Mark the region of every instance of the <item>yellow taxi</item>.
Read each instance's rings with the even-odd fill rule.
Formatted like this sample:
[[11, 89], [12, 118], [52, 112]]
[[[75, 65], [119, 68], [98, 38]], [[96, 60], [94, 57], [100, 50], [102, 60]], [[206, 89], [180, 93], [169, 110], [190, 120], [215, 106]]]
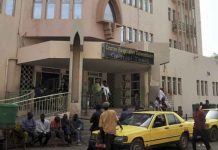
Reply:
[[208, 133], [210, 141], [217, 141], [218, 139], [218, 109], [204, 109], [204, 110], [206, 114], [206, 124], [208, 131]]
[[[188, 141], [191, 136], [192, 138], [193, 128], [193, 123], [187, 122], [174, 112], [156, 111], [145, 111], [141, 112], [134, 112], [129, 118], [124, 121], [123, 130], [118, 127], [117, 128], [116, 136], [114, 140], [114, 145], [119, 149], [128, 147], [131, 150], [143, 150], [147, 148], [155, 147], [160, 145], [170, 143], [174, 143], [181, 149], [186, 149], [188, 145]], [[90, 139], [90, 143], [94, 148], [98, 135], [99, 131], [94, 131]]]

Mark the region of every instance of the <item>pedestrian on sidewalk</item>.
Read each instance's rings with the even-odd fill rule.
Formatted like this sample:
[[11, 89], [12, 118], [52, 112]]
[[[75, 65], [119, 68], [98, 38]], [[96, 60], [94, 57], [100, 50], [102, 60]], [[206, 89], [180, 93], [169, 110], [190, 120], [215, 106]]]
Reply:
[[81, 132], [84, 128], [84, 124], [79, 118], [78, 114], [74, 114], [72, 119], [71, 122], [71, 126], [72, 128], [71, 133], [75, 139], [76, 140], [76, 144], [79, 145], [81, 145]]
[[208, 135], [206, 130], [206, 126], [205, 121], [206, 123], [205, 114], [202, 108], [202, 105], [199, 105], [194, 113], [194, 117], [193, 115], [194, 120], [193, 137], [192, 142], [193, 150], [196, 150], [196, 145], [197, 137], [200, 136], [201, 136], [202, 139], [205, 145], [207, 150], [211, 150], [211, 145], [210, 147]]
[[103, 142], [106, 146], [106, 150], [113, 150], [113, 144], [116, 132], [116, 128], [117, 124], [120, 125], [121, 130], [123, 129], [121, 124], [120, 123], [117, 115], [115, 111], [110, 109], [109, 108], [109, 102], [104, 102], [103, 105], [104, 112], [101, 114], [99, 124], [101, 135], [105, 135], [101, 138], [103, 138]]
[[[92, 115], [90, 119], [90, 123], [92, 123], [91, 127], [90, 128], [90, 129], [91, 135], [93, 131], [101, 129], [99, 127], [99, 122], [100, 116], [102, 112], [101, 109], [101, 105], [96, 105], [95, 110], [96, 108], [96, 110]], [[93, 150], [93, 147], [92, 149], [90, 142], [89, 145], [87, 149], [88, 150]]]

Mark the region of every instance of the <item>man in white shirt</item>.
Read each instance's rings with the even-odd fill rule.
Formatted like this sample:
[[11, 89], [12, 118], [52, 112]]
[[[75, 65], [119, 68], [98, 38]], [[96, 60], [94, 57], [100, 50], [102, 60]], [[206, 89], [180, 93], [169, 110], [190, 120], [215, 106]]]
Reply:
[[160, 88], [159, 93], [159, 100], [162, 101], [163, 96], [166, 100], [166, 96], [164, 92], [163, 88]]
[[[46, 118], [45, 120], [45, 115], [43, 114], [40, 115], [40, 121], [39, 119], [36, 123], [36, 131], [38, 135], [38, 139], [40, 143], [41, 147], [42, 146], [48, 145], [47, 144], [51, 136], [50, 129], [50, 123]], [[43, 142], [44, 137], [45, 139]]]
[[102, 95], [103, 93], [102, 98], [103, 102], [108, 102], [109, 100], [110, 90], [107, 84], [107, 82], [105, 79], [103, 82], [102, 89], [103, 92]]

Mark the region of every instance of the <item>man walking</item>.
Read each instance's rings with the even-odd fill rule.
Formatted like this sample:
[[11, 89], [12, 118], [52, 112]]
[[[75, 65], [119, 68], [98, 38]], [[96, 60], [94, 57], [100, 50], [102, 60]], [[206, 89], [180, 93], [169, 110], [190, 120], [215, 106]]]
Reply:
[[205, 121], [206, 123], [205, 115], [204, 111], [202, 109], [202, 105], [201, 105], [196, 109], [196, 113], [195, 111], [193, 118], [194, 116], [194, 121], [193, 136], [192, 146], [193, 144], [193, 150], [196, 150], [196, 146], [197, 136], [201, 136], [202, 139], [205, 145], [207, 150], [211, 150], [211, 146], [210, 146], [207, 133], [206, 128], [206, 126]]
[[106, 150], [112, 150], [113, 148], [113, 143], [115, 136], [116, 132], [116, 128], [117, 124], [119, 124], [121, 129], [122, 129], [122, 127], [117, 116], [116, 112], [113, 110], [109, 110], [109, 104], [110, 106], [109, 102], [104, 102], [103, 105], [104, 112], [101, 114], [99, 123], [100, 131], [104, 133], [104, 142], [106, 146]]

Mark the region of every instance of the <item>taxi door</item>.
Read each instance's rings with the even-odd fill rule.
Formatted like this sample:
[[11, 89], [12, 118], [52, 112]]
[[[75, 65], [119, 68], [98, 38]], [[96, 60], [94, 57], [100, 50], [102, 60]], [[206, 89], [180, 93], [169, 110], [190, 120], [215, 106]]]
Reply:
[[184, 129], [183, 125], [177, 117], [173, 114], [169, 114], [171, 113], [167, 114], [166, 115], [167, 120], [169, 127], [170, 131], [169, 132], [169, 137], [170, 135], [169, 141], [178, 141], [184, 130]]
[[161, 115], [157, 115], [156, 118], [155, 118], [153, 123], [150, 128], [150, 137], [149, 144], [150, 146], [159, 144], [166, 143], [168, 141], [169, 133], [169, 126], [167, 125], [166, 118], [164, 114], [159, 114]]

